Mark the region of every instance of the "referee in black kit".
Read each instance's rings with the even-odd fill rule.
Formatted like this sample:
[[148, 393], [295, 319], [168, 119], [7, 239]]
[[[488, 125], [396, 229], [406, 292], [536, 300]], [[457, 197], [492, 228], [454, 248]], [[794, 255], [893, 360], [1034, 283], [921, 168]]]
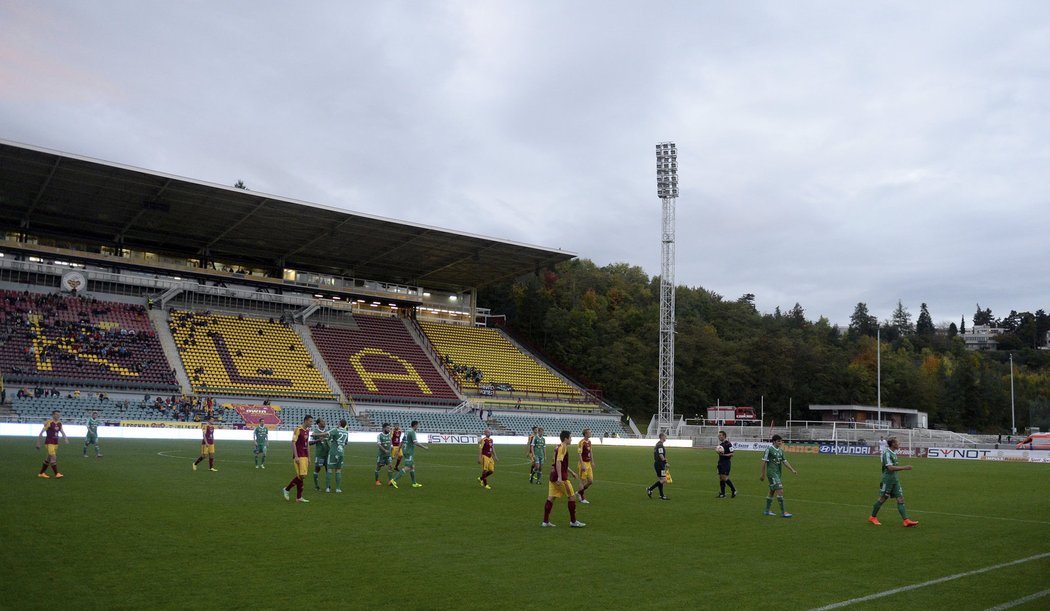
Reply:
[[733, 456], [732, 445], [728, 440], [727, 435], [724, 431], [719, 431], [718, 435], [719, 443], [716, 449], [719, 455], [717, 466], [717, 470], [720, 482], [720, 493], [717, 498], [726, 498], [726, 486], [728, 485], [731, 491], [731, 497], [735, 498], [737, 492], [735, 487], [729, 478], [731, 467], [731, 461]]
[[664, 446], [667, 436], [665, 433], [660, 433], [658, 442], [654, 448], [654, 467], [657, 477], [656, 482], [646, 489], [647, 494], [651, 499], [653, 490], [659, 488], [660, 500], [670, 500], [664, 493], [664, 484], [666, 480], [667, 466], [666, 454]]

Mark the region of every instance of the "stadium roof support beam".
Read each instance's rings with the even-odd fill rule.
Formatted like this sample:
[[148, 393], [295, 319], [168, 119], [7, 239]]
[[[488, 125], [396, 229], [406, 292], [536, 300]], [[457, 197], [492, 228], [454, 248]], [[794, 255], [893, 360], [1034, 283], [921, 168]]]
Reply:
[[[119, 231], [114, 238], [114, 241], [119, 244], [123, 242], [123, 239], [127, 231], [131, 229], [141, 216], [146, 212], [147, 208], [144, 204], [136, 213]], [[172, 179], [167, 179], [163, 185], [150, 199], [155, 200], [163, 194], [172, 183]]]
[[413, 243], [427, 235], [428, 231], [425, 229], [420, 229], [415, 235], [372, 257], [362, 262], [362, 264], [366, 265], [378, 260], [382, 260], [388, 257], [398, 250]]
[[318, 242], [330, 238], [340, 229], [355, 219], [352, 217], [347, 217], [336, 225], [321, 233], [312, 239], [285, 253], [281, 256], [281, 260], [286, 260], [287, 258], [307, 250]]
[[478, 249], [471, 253], [465, 256], [457, 258], [442, 266], [434, 269], [418, 277], [417, 280], [420, 280], [432, 274], [441, 272], [446, 269], [457, 265], [461, 263], [479, 258], [482, 252], [489, 250], [495, 246], [495, 244], [490, 244], [482, 248]]
[[233, 231], [250, 218], [257, 212], [265, 206], [271, 200], [268, 198], [262, 198], [252, 209], [208, 242], [205, 246], [200, 249], [200, 253], [204, 255], [208, 249], [220, 241], [224, 237]]
[[60, 165], [62, 158], [57, 156], [48, 175], [43, 182], [31, 204], [23, 216], [21, 224], [21, 228], [27, 228], [32, 214], [45, 193]]

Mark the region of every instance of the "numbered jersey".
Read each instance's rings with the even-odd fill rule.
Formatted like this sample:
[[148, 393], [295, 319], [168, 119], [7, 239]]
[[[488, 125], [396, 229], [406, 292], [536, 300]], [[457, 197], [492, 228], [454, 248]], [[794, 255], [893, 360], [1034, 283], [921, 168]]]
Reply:
[[264, 426], [260, 425], [254, 429], [254, 434], [255, 442], [259, 445], [263, 445], [267, 443], [268, 439], [269, 429]]
[[785, 459], [785, 455], [783, 449], [771, 445], [765, 452], [762, 459], [767, 465], [767, 476], [772, 477], [780, 478], [781, 474], [781, 467]]

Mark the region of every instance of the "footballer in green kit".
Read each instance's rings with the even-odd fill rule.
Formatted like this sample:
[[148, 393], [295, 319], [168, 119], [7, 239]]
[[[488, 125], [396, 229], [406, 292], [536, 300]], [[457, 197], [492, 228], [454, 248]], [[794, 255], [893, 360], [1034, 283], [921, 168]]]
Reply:
[[[419, 421], [412, 421], [410, 428], [405, 434], [401, 444], [404, 463], [404, 467], [398, 470], [392, 482], [396, 482], [407, 470], [409, 472], [413, 488], [418, 488], [423, 486], [416, 481], [416, 472], [414, 462], [414, 451], [416, 447], [426, 450], [430, 449], [426, 445], [418, 441], [417, 436], [419, 425]], [[392, 484], [396, 487], [396, 483]]]
[[264, 422], [260, 421], [253, 431], [255, 443], [253, 451], [256, 470], [260, 468], [265, 469], [265, 465], [267, 450], [269, 430]]
[[789, 518], [794, 515], [785, 511], [784, 505], [781, 466], [785, 466], [797, 476], [798, 473], [786, 458], [783, 448], [783, 438], [779, 435], [774, 435], [771, 440], [773, 445], [766, 450], [762, 458], [760, 481], [764, 481], [768, 475], [769, 488], [770, 492], [766, 499], [766, 507], [764, 515], [769, 516], [777, 515], [770, 511], [774, 495], [778, 501], [782, 517]]
[[[543, 473], [545, 458], [545, 440], [543, 427], [536, 427], [531, 443], [532, 469], [535, 479], [535, 484], [542, 484], [544, 479]], [[530, 476], [530, 483], [534, 482], [532, 476]]]
[[386, 466], [388, 474], [388, 484], [396, 488], [397, 486], [393, 479], [392, 464], [392, 448], [391, 425], [388, 423], [383, 423], [382, 431], [377, 438], [377, 453], [375, 474], [374, 475], [375, 485], [380, 487], [381, 483], [379, 477], [382, 466]]
[[342, 470], [344, 465], [344, 449], [349, 437], [349, 432], [347, 420], [341, 419], [338, 427], [331, 430], [328, 437], [329, 445], [327, 460], [326, 483], [325, 492], [331, 492], [331, 475], [334, 471], [335, 476], [336, 486], [335, 493], [341, 493]]
[[880, 495], [874, 504], [872, 512], [868, 520], [872, 524], [881, 526], [881, 522], [877, 519], [877, 515], [883, 503], [891, 497], [896, 498], [898, 511], [903, 521], [903, 526], [908, 527], [917, 526], [920, 522], [909, 519], [906, 512], [904, 494], [897, 473], [901, 471], [913, 470], [911, 465], [899, 466], [896, 452], [900, 443], [894, 436], [886, 441], [887, 447], [881, 454], [882, 474], [880, 486]]
[[95, 449], [95, 454], [97, 458], [101, 458], [102, 456], [98, 439], [98, 427], [100, 423], [98, 411], [93, 411], [86, 422], [87, 432], [84, 443], [83, 454], [85, 458], [88, 456], [88, 449], [90, 445], [94, 445]]
[[323, 418], [319, 418], [316, 425], [311, 428], [311, 439], [310, 443], [315, 446], [314, 450], [315, 454], [315, 467], [313, 476], [315, 484], [315, 490], [320, 491], [319, 478], [319, 472], [323, 467], [328, 473], [327, 459], [330, 447], [329, 440], [329, 432], [327, 424]]

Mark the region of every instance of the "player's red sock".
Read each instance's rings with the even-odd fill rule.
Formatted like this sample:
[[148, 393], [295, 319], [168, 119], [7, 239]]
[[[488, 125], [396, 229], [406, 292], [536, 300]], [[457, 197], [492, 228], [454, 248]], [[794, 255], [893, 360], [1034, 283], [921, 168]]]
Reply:
[[586, 487], [584, 487], [579, 490], [579, 495], [581, 500], [585, 500], [585, 494]]
[[301, 477], [297, 477], [296, 480], [297, 496], [296, 494], [297, 499], [301, 499], [303, 491], [304, 486], [304, 482]]
[[203, 461], [204, 456], [202, 455], [198, 457], [194, 463], [194, 465], [196, 465]]
[[284, 489], [289, 492], [296, 484], [296, 480], [298, 479], [298, 476], [295, 476]]
[[42, 474], [46, 472], [49, 466], [49, 462], [45, 461], [42, 466], [40, 473]]
[[57, 462], [55, 462], [51, 464], [51, 467], [53, 471], [56, 475], [59, 473], [57, 466]]
[[568, 507], [570, 518], [572, 522], [576, 522], [576, 505], [575, 501], [571, 500], [571, 496], [568, 502]]
[[553, 506], [553, 502], [550, 500], [545, 501], [544, 516], [544, 522], [549, 522], [549, 516]]
[[209, 457], [209, 468], [213, 468], [214, 466], [214, 459], [213, 457]]
[[396, 462], [395, 466], [394, 467], [394, 471], [399, 470], [399, 467], [401, 463], [401, 458], [399, 457]]

